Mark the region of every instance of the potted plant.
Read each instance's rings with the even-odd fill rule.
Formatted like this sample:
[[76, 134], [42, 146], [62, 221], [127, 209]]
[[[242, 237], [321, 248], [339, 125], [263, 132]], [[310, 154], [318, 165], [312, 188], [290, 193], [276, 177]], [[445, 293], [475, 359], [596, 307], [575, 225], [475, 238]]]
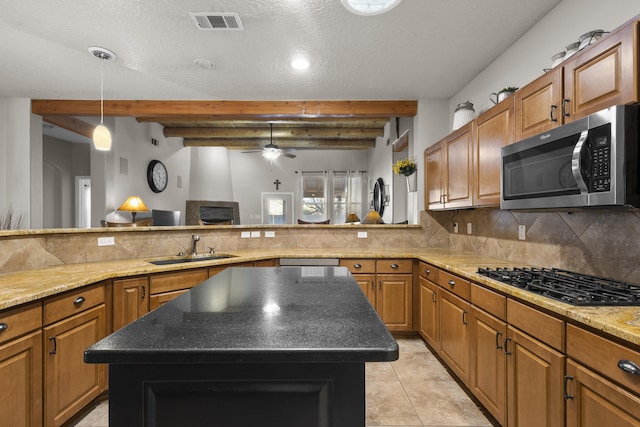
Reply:
[[[495, 104], [496, 104], [507, 98], [512, 95], [514, 95], [512, 94], [520, 88], [516, 87], [510, 86], [502, 89], [497, 93], [492, 93], [490, 96], [490, 100]], [[495, 95], [495, 100], [494, 98]]]
[[417, 173], [416, 175], [417, 167], [415, 161], [413, 157], [400, 160], [396, 161], [393, 165], [393, 170], [395, 174], [399, 175], [403, 175], [406, 177], [408, 189], [409, 192], [417, 191]]

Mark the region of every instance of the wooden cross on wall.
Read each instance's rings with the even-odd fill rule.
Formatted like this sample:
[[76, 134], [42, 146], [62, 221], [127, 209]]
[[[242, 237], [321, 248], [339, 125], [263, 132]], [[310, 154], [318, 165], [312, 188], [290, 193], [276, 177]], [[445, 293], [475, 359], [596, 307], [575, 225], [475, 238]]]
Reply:
[[282, 184], [279, 180], [280, 179], [276, 179], [273, 183], [276, 187], [276, 190], [279, 190], [279, 185]]

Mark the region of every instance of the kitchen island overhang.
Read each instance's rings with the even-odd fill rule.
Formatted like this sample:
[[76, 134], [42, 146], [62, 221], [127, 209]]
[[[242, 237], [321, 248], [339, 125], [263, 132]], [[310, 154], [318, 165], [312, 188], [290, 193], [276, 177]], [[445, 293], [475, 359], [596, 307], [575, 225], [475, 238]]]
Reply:
[[252, 423], [283, 426], [364, 426], [364, 362], [391, 361], [398, 359], [398, 345], [345, 267], [297, 267], [251, 268], [236, 267], [227, 269], [197, 286], [190, 291], [123, 328], [87, 349], [84, 360], [89, 363], [110, 363], [110, 425], [170, 426], [175, 424], [242, 426]]

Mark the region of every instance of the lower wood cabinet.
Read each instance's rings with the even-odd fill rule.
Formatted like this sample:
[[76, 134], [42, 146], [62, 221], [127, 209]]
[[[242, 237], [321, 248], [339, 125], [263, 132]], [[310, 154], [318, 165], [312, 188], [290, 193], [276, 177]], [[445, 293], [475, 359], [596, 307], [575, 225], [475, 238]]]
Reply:
[[137, 319], [149, 311], [149, 300], [148, 296], [149, 288], [149, 280], [147, 276], [135, 278], [116, 280], [113, 281], [113, 329], [114, 331]]
[[367, 298], [372, 306], [376, 308], [376, 278], [375, 274], [354, 274], [353, 276], [356, 281]]
[[0, 424], [8, 426], [25, 427], [42, 426], [42, 334], [41, 330], [42, 322], [42, 307], [41, 302], [3, 311], [0, 315], [0, 376], [2, 383], [0, 390]]
[[[85, 364], [83, 359], [85, 349], [106, 336], [106, 314], [104, 301], [91, 308], [84, 309], [73, 315], [46, 326], [43, 330], [44, 346], [44, 426], [60, 426], [87, 405], [107, 388], [107, 365]], [[71, 305], [70, 310], [76, 311], [89, 300], [83, 300], [83, 291], [77, 291], [52, 300], [51, 304]], [[45, 301], [45, 319], [47, 316], [47, 301]], [[105, 286], [101, 286], [103, 294]]]
[[421, 336], [434, 350], [439, 351], [440, 347], [439, 320], [439, 309], [440, 291], [437, 285], [424, 277], [419, 277], [420, 287], [420, 321], [419, 332]]
[[470, 364], [470, 329], [469, 325], [470, 317], [470, 303], [462, 299], [447, 291], [441, 290], [440, 309], [440, 355], [447, 364], [465, 384], [468, 384]]
[[504, 344], [507, 357], [507, 410], [508, 426], [533, 427], [545, 426], [550, 427], [565, 427], [565, 412], [563, 392], [563, 384], [565, 368], [565, 355], [511, 326], [507, 326], [507, 337]]
[[209, 269], [203, 268], [198, 269], [188, 270], [179, 272], [158, 274], [150, 276], [149, 290], [150, 294], [149, 299], [149, 309], [152, 310], [156, 308], [186, 292], [193, 287], [210, 277]]

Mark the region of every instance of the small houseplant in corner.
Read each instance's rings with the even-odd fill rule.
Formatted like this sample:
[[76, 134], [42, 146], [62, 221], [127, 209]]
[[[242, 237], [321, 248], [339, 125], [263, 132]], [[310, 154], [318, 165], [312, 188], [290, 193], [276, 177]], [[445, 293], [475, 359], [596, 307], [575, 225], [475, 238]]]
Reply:
[[404, 175], [407, 181], [408, 191], [412, 192], [417, 191], [417, 173], [416, 175], [417, 167], [414, 158], [410, 157], [405, 159], [396, 161], [393, 165], [393, 170], [395, 174], [400, 175]]

